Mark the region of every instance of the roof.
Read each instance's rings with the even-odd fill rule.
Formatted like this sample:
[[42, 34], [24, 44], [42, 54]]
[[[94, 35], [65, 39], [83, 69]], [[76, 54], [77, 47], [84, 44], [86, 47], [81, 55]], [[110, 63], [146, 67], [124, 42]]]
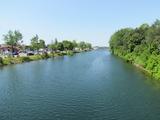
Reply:
[[[12, 47], [11, 45], [1, 44], [0, 47], [0, 49], [11, 49]], [[20, 50], [20, 48], [14, 46], [13, 45], [13, 49]]]

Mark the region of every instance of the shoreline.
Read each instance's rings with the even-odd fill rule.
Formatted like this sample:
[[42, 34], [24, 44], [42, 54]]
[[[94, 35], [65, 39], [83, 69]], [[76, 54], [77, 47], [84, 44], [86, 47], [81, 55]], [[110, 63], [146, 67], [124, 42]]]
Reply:
[[65, 52], [54, 53], [46, 54], [39, 55], [41, 54], [37, 55], [36, 55], [21, 57], [10, 57], [2, 58], [0, 61], [0, 67], [2, 67], [10, 65], [21, 64], [29, 62], [34, 61], [42, 60], [56, 57], [61, 56], [66, 56], [64, 55], [68, 56], [72, 56], [78, 53], [81, 53], [90, 51], [92, 50], [87, 50], [89, 51], [83, 51], [75, 52], [71, 51], [67, 52], [63, 53]]
[[155, 80], [159, 80], [160, 82], [160, 79], [156, 78], [157, 77], [153, 75], [151, 71], [148, 70], [139, 64], [136, 63], [128, 59], [126, 59], [122, 56], [120, 56], [116, 54], [112, 53], [114, 55], [120, 58], [125, 61], [125, 62], [130, 64], [134, 66], [139, 70], [149, 77], [153, 78]]

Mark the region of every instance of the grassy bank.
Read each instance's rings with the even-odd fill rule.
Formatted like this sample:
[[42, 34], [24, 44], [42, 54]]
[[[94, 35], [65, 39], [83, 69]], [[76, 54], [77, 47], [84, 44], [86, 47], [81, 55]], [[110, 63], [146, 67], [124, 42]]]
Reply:
[[2, 66], [14, 64], [20, 64], [26, 62], [34, 61], [39, 60], [46, 59], [59, 56], [63, 56], [66, 55], [71, 56], [75, 54], [75, 52], [71, 51], [67, 51], [69, 52], [65, 52], [53, 53], [49, 54], [37, 55], [22, 57], [12, 57], [0, 58], [0, 66]]
[[126, 61], [127, 62], [132, 64], [143, 71], [144, 72], [148, 75], [158, 80], [160, 80], [160, 55], [153, 55], [148, 53], [148, 54], [143, 53], [146, 51], [142, 51], [141, 54], [136, 53], [134, 52], [130, 53], [126, 53], [125, 51], [116, 50], [115, 49], [113, 54], [120, 57]]
[[112, 36], [110, 40], [110, 48], [113, 54], [114, 54], [121, 57], [127, 61], [132, 63], [141, 69], [142, 69], [147, 72], [152, 76], [157, 79], [160, 80], [160, 20], [156, 20], [152, 25], [147, 24], [143, 24], [140, 26], [136, 28], [127, 28], [121, 29], [114, 33]]

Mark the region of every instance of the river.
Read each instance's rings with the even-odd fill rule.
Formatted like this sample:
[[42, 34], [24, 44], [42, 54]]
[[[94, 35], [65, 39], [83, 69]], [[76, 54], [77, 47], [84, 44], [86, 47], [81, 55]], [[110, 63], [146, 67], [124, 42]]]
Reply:
[[89, 52], [77, 54], [71, 57], [67, 56], [54, 58], [52, 59], [36, 61], [22, 64], [8, 66], [0, 68], [0, 120], [160, 120], [160, 88], [158, 83], [145, 75], [135, 67], [125, 62], [119, 58], [110, 54], [110, 52], [106, 50], [97, 50]]

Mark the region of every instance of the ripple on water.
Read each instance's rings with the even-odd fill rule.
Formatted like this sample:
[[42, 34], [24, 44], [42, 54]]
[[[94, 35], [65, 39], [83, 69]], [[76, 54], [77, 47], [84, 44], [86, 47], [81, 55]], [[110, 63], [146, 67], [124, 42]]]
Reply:
[[159, 89], [153, 87], [155, 84], [149, 82], [150, 78], [146, 78], [141, 72], [137, 72], [134, 67], [124, 62], [116, 57], [112, 55], [108, 52], [103, 50], [99, 50], [90, 52], [78, 54], [72, 57], [63, 57], [59, 58], [33, 62], [19, 65], [9, 66], [5, 68], [0, 70], [0, 120], [159, 120], [160, 118], [159, 111], [160, 113], [160, 93]]

